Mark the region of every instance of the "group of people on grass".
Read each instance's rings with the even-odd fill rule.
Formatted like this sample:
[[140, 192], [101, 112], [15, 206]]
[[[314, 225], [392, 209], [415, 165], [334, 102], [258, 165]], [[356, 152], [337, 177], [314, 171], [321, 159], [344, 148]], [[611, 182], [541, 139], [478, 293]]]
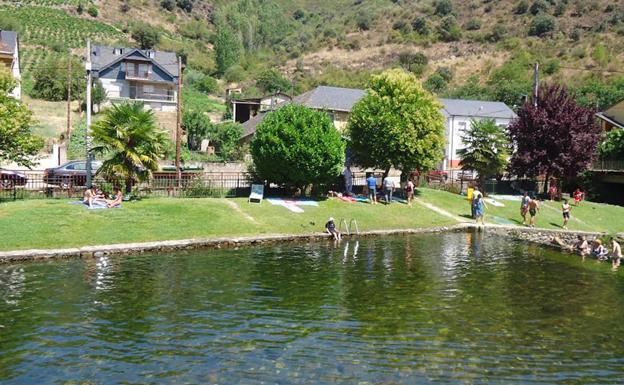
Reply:
[[[393, 201], [393, 195], [398, 187], [393, 178], [387, 177], [382, 180], [382, 191], [384, 200], [388, 205]], [[371, 172], [366, 179], [366, 184], [368, 192], [368, 197], [372, 205], [378, 203], [377, 194], [377, 179]], [[411, 206], [414, 198], [415, 185], [410, 177], [406, 183], [404, 188], [406, 200], [408, 205]]]
[[106, 194], [96, 186], [92, 185], [91, 187], [85, 190], [83, 199], [83, 203], [89, 207], [98, 206], [104, 206], [107, 208], [112, 208], [119, 207], [123, 200], [123, 195], [118, 187], [114, 186], [112, 195], [109, 200], [106, 198]]
[[622, 257], [622, 252], [620, 243], [615, 238], [611, 237], [608, 242], [611, 249], [610, 251], [603, 243], [601, 239], [595, 238], [592, 242], [588, 242], [585, 236], [579, 235], [578, 240], [573, 247], [575, 251], [579, 253], [582, 257], [591, 256], [595, 257], [600, 261], [605, 261], [610, 260], [614, 268], [619, 267]]

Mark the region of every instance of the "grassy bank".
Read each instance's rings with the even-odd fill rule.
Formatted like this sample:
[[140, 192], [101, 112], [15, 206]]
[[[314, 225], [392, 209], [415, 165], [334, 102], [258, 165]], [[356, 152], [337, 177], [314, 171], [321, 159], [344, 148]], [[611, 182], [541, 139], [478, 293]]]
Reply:
[[[319, 207], [304, 206], [305, 213], [294, 213], [281, 206], [275, 206], [265, 201], [261, 204], [248, 204], [245, 198], [227, 199], [187, 199], [153, 198], [124, 204], [122, 209], [104, 210], [88, 210], [80, 205], [71, 205], [65, 200], [25, 200], [0, 204], [0, 250], [13, 250], [35, 248], [52, 248], [119, 243], [210, 237], [237, 236], [248, 236], [256, 234], [296, 234], [322, 231], [325, 222], [329, 216], [349, 220], [354, 217], [362, 230], [397, 229], [442, 226], [458, 223], [457, 221], [418, 204], [411, 207], [398, 203], [387, 206], [381, 204], [374, 206], [362, 203], [348, 203], [332, 198], [319, 202]], [[624, 208], [583, 202], [583, 207], [573, 208], [570, 229], [615, 232], [624, 230]], [[418, 199], [446, 211], [462, 220], [469, 221], [470, 207], [463, 197], [436, 190], [420, 189]], [[490, 223], [520, 224], [518, 202], [503, 201], [504, 207], [488, 206], [486, 221]], [[539, 214], [537, 226], [547, 228], [559, 228], [561, 221], [557, 203], [547, 203]]]

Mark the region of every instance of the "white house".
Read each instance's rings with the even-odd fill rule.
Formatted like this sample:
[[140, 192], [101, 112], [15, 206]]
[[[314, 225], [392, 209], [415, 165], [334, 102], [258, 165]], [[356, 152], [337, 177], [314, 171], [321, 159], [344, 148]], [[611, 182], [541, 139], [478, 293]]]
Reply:
[[461, 138], [463, 131], [470, 128], [471, 120], [494, 119], [497, 125], [501, 126], [506, 128], [516, 115], [505, 103], [499, 102], [453, 99], [439, 99], [443, 105], [442, 112], [446, 120], [446, 130], [445, 135], [447, 140], [444, 160], [441, 168], [445, 170], [460, 169], [459, 165], [460, 159], [457, 153], [458, 150], [466, 148]]
[[94, 80], [99, 79], [106, 91], [107, 97], [104, 105], [131, 100], [140, 101], [144, 103], [146, 107], [156, 111], [168, 111], [172, 112], [176, 110], [178, 97], [177, 88], [179, 78], [178, 63], [178, 58], [175, 53], [150, 50], [142, 50], [133, 48], [111, 47], [95, 45], [91, 50], [91, 67]]
[[21, 99], [21, 76], [20, 69], [19, 46], [18, 36], [16, 32], [12, 31], [0, 30], [0, 65], [3, 65], [8, 68], [17, 82], [17, 85], [9, 95], [17, 99]]

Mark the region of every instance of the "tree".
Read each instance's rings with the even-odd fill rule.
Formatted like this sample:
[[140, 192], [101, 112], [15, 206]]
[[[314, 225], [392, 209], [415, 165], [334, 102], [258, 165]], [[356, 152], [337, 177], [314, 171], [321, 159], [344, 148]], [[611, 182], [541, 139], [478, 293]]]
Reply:
[[427, 20], [425, 17], [419, 16], [414, 19], [412, 23], [412, 29], [422, 36], [428, 36], [431, 32], [431, 31], [428, 25]]
[[507, 129], [514, 149], [510, 163], [510, 172], [517, 176], [537, 177], [543, 174], [548, 181], [552, 177], [568, 179], [576, 177], [581, 171], [585, 170], [596, 157], [596, 150], [601, 137], [601, 129], [594, 117], [595, 109], [579, 106], [570, 95], [565, 87], [557, 85], [541, 87], [538, 97], [538, 107], [531, 101], [524, 103], [517, 113], [519, 117], [513, 121]]
[[251, 152], [256, 172], [266, 181], [300, 188], [302, 193], [309, 184], [320, 184], [332, 182], [341, 173], [345, 158], [345, 144], [328, 115], [324, 112], [313, 110], [303, 106], [291, 104], [274, 111], [268, 113], [260, 124], [254, 138], [251, 143]]
[[599, 150], [601, 157], [607, 159], [613, 159], [624, 160], [624, 129], [614, 129], [608, 132], [604, 140], [600, 145]]
[[364, 167], [372, 167], [384, 169], [388, 173], [391, 166], [407, 174], [416, 168], [422, 171], [431, 170], [443, 158], [444, 138], [444, 118], [440, 110], [442, 106], [433, 96], [422, 87], [414, 75], [399, 69], [393, 69], [372, 77], [366, 94], [354, 107], [351, 114], [348, 129], [350, 140], [350, 147], [357, 163]]
[[138, 23], [133, 26], [131, 33], [132, 38], [138, 42], [141, 49], [145, 50], [147, 49], [151, 49], [160, 42], [160, 31], [154, 27], [147, 24], [142, 23]]
[[215, 48], [217, 68], [218, 72], [223, 75], [229, 68], [239, 62], [241, 50], [241, 44], [239, 39], [229, 27], [225, 26], [219, 26], [215, 40]]
[[107, 158], [97, 172], [110, 177], [122, 177], [125, 181], [125, 192], [130, 194], [134, 180], [143, 180], [158, 169], [158, 161], [166, 152], [168, 141], [165, 131], [159, 131], [153, 112], [145, 109], [143, 103], [126, 103], [116, 105], [104, 111], [101, 118], [93, 126], [94, 152], [101, 154]]
[[91, 97], [92, 105], [94, 105], [98, 106], [98, 110], [99, 110], [100, 104], [106, 99], [107, 95], [106, 89], [103, 86], [100, 80], [98, 79], [99, 80], [95, 81], [92, 87], [92, 93]]
[[514, 13], [519, 15], [524, 14], [528, 11], [529, 5], [527, 0], [520, 0], [516, 5], [514, 9]]
[[508, 161], [508, 150], [509, 144], [505, 131], [501, 127], [497, 126], [494, 119], [484, 119], [470, 121], [470, 128], [461, 134], [462, 140], [466, 147], [457, 151], [460, 158], [460, 166], [464, 169], [477, 171], [480, 185], [483, 186], [486, 178], [502, 174], [504, 171]]
[[408, 71], [412, 72], [419, 76], [423, 73], [425, 69], [428, 64], [428, 58], [424, 53], [420, 52], [415, 52], [404, 51], [399, 54], [399, 63], [402, 67]]
[[[36, 98], [52, 101], [62, 101], [67, 100], [67, 93], [68, 65], [66, 58], [60, 59], [53, 56], [49, 56], [37, 66], [33, 72], [33, 85], [31, 95]], [[86, 87], [86, 82], [84, 74], [84, 66], [78, 58], [72, 56], [71, 89], [72, 100], [80, 99], [83, 94]]]
[[282, 92], [288, 92], [291, 88], [291, 82], [281, 74], [278, 70], [274, 69], [268, 69], [260, 74], [256, 82], [256, 84], [262, 91], [272, 93], [281, 91]]
[[446, 90], [447, 86], [447, 82], [439, 73], [435, 73], [430, 76], [427, 79], [423, 84], [424, 88], [430, 92], [438, 94]]
[[535, 0], [533, 4], [532, 4], [530, 8], [530, 12], [532, 15], [536, 15], [540, 13], [541, 12], [547, 12], [550, 6], [548, 2], [545, 0]]
[[32, 113], [23, 103], [8, 96], [6, 91], [0, 91], [0, 163], [5, 161], [12, 162], [28, 167], [35, 165], [33, 158], [43, 146], [43, 142], [42, 138], [32, 135], [31, 131], [34, 121], [32, 117]]
[[219, 154], [223, 160], [232, 160], [236, 159], [238, 143], [243, 133], [242, 127], [239, 123], [231, 122], [225, 122], [217, 125], [213, 125], [209, 136], [210, 140], [216, 145]]
[[195, 151], [199, 150], [203, 139], [208, 139], [213, 126], [207, 115], [202, 112], [196, 111], [185, 111], [183, 114], [182, 127], [187, 136], [187, 145], [189, 150]]

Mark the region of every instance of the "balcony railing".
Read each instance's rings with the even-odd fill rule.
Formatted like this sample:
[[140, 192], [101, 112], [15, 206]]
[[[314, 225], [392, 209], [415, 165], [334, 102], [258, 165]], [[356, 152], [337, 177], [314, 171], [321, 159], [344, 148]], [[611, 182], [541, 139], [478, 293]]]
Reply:
[[591, 167], [591, 171], [624, 171], [624, 160], [597, 160]]
[[138, 86], [130, 86], [129, 95], [129, 99], [151, 100], [158, 101], [164, 101], [175, 102], [175, 97], [173, 91], [169, 92], [164, 89], [156, 89], [153, 91], [145, 91], [142, 87]]
[[136, 69], [129, 66], [126, 70], [126, 78], [129, 79], [149, 79], [151, 72], [152, 71], [146, 70], [136, 70]]

